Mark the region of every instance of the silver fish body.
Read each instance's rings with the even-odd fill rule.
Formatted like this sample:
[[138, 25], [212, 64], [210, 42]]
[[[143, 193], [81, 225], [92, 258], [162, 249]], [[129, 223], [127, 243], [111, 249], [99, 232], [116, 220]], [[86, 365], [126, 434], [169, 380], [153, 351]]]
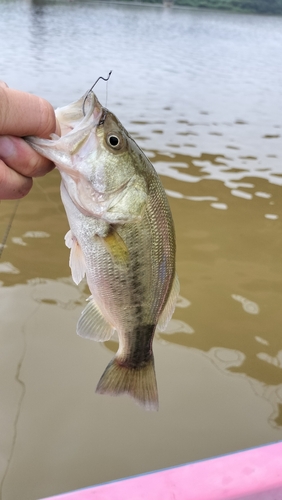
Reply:
[[153, 337], [157, 327], [164, 330], [173, 313], [179, 290], [178, 278], [175, 272], [175, 237], [172, 216], [165, 193], [154, 167], [114, 115], [100, 104], [95, 95], [91, 91], [86, 102], [86, 116], [82, 115], [84, 97], [77, 102], [55, 111], [63, 132], [62, 138], [55, 136], [50, 140], [31, 137], [26, 139], [37, 151], [54, 161], [62, 176], [61, 194], [69, 222], [70, 229], [65, 238], [70, 251], [70, 265], [74, 282], [78, 284], [85, 275], [92, 295], [78, 322], [77, 334], [98, 341], [108, 341], [116, 330], [119, 340], [119, 348], [114, 358], [107, 367], [97, 386], [97, 392], [113, 394], [127, 393], [146, 408], [154, 410], [158, 408], [158, 397], [152, 348]]

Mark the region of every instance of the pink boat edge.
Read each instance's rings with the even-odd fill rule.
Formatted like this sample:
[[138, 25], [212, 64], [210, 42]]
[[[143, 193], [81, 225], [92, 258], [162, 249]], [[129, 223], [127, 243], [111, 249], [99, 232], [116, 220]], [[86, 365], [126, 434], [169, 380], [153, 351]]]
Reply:
[[282, 500], [282, 441], [254, 448], [196, 462], [190, 463], [115, 481], [49, 497], [40, 500], [145, 500], [206, 500]]

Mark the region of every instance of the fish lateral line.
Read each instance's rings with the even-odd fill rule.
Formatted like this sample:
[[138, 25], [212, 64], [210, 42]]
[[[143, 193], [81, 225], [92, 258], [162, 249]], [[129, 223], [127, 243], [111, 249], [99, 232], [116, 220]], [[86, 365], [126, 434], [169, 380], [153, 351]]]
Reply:
[[115, 115], [100, 104], [93, 90], [99, 78], [87, 93], [77, 101], [56, 110], [56, 116], [61, 126], [62, 137], [51, 140], [32, 137], [26, 139], [34, 149], [54, 162], [61, 175], [61, 195], [71, 229], [66, 238], [66, 243], [70, 250], [70, 264], [74, 282], [78, 284], [85, 275], [92, 296], [78, 320], [77, 332], [81, 337], [103, 343], [117, 333], [119, 340], [119, 348], [115, 357], [106, 368], [97, 386], [97, 393], [117, 395], [126, 393], [147, 410], [158, 410], [158, 395], [152, 348], [154, 334], [157, 327], [164, 330], [173, 313], [179, 289], [179, 283], [175, 273], [175, 235], [171, 213], [164, 189], [152, 164]]
[[149, 363], [153, 353], [152, 348], [153, 338], [156, 328], [156, 324], [140, 324], [135, 327], [131, 333], [131, 335], [124, 335], [124, 344], [117, 353], [116, 358], [119, 364], [128, 368], [129, 369], [133, 369], [140, 370]]

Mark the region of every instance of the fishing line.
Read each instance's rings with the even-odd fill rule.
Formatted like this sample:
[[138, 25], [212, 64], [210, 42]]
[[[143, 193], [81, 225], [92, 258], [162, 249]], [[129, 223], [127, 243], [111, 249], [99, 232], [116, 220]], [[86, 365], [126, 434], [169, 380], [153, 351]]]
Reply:
[[109, 83], [107, 79], [106, 86], [106, 93], [105, 106], [107, 109], [108, 97], [108, 89]]
[[16, 200], [14, 207], [14, 210], [13, 210], [11, 215], [7, 226], [1, 243], [0, 244], [0, 260], [8, 237], [11, 227], [19, 205], [20, 200]]
[[84, 116], [85, 116], [85, 104], [88, 97], [91, 92], [100, 79], [101, 79], [107, 82], [109, 79], [112, 73], [112, 69], [109, 73], [107, 78], [101, 76], [97, 78], [97, 79], [87, 93], [84, 99], [82, 108]]

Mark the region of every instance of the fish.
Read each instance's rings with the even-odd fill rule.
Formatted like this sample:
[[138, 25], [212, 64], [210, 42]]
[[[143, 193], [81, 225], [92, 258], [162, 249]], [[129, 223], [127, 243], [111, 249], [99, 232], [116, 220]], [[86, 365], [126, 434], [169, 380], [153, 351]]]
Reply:
[[152, 164], [115, 115], [100, 103], [92, 90], [78, 100], [55, 111], [62, 133], [61, 137], [53, 134], [47, 139], [30, 136], [25, 139], [37, 152], [54, 162], [61, 175], [61, 196], [70, 227], [65, 237], [66, 246], [70, 249], [70, 265], [73, 281], [78, 285], [85, 275], [91, 295], [77, 322], [77, 332], [81, 337], [100, 342], [108, 341], [116, 332], [119, 342], [117, 353], [107, 366], [96, 387], [96, 393], [114, 395], [127, 394], [147, 410], [159, 410], [158, 393], [152, 344], [154, 335], [157, 329], [164, 331], [174, 311], [180, 287], [175, 267], [176, 244], [173, 219], [165, 191]]

